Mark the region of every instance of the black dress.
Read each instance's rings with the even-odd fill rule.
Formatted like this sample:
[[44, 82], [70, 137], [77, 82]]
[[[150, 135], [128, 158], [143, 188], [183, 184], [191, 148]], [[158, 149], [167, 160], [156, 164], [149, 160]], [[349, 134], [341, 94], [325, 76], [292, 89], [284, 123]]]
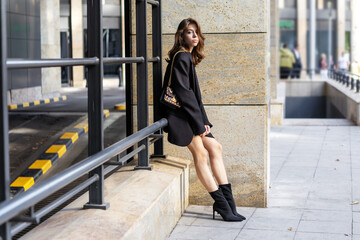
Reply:
[[[162, 117], [166, 117], [168, 120], [168, 126], [164, 128], [164, 132], [168, 132], [168, 141], [173, 144], [180, 146], [186, 146], [190, 144], [194, 135], [199, 135], [205, 132], [205, 125], [212, 126], [207, 117], [201, 98], [201, 94], [191, 53], [189, 52], [180, 52], [175, 56], [174, 62], [171, 83], [171, 87], [176, 95], [181, 104], [181, 108], [173, 109], [169, 108], [164, 105], [160, 104], [161, 106], [160, 110]], [[167, 67], [165, 74], [163, 86], [167, 86], [169, 79], [171, 65], [171, 61]], [[206, 137], [213, 137], [210, 132]]]

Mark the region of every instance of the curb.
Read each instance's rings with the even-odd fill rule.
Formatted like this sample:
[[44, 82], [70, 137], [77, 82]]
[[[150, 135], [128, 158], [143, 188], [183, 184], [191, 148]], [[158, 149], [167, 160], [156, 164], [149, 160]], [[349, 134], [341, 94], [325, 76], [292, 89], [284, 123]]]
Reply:
[[115, 110], [126, 110], [126, 105], [124, 104], [116, 104], [114, 107]]
[[[13, 196], [27, 190], [33, 186], [40, 176], [46, 173], [57, 160], [61, 158], [65, 153], [79, 138], [81, 136], [87, 133], [88, 129], [88, 123], [86, 118], [85, 120], [79, 123], [72, 128], [62, 134], [62, 136], [58, 139], [28, 167], [20, 176], [13, 181], [10, 186], [10, 190], [12, 195]], [[106, 118], [110, 115], [109, 110], [105, 109], [104, 112], [104, 118]]]
[[62, 97], [57, 97], [49, 99], [45, 99], [32, 102], [25, 102], [21, 104], [16, 104], [8, 105], [8, 110], [13, 110], [30, 107], [30, 106], [34, 106], [42, 104], [46, 104], [60, 101], [64, 101], [68, 99], [67, 98], [66, 96], [60, 96]]

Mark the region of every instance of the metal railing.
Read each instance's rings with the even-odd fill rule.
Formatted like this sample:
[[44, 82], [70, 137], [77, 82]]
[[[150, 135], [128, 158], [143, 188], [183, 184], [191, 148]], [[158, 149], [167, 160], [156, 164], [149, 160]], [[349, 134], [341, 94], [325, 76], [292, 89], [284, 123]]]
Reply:
[[[159, 119], [159, 102], [154, 100], [154, 119], [155, 123], [149, 126], [148, 119], [148, 63], [153, 62], [153, 93], [154, 99], [160, 99], [162, 82], [161, 45], [161, 8], [160, 0], [136, 0], [136, 37], [137, 57], [111, 58], [103, 58], [102, 23], [102, 0], [87, 0], [87, 16], [92, 16], [87, 18], [88, 34], [88, 57], [79, 59], [43, 59], [37, 60], [15, 59], [7, 59], [6, 12], [6, 0], [0, 0], [0, 90], [1, 96], [0, 115], [0, 238], [7, 240], [32, 223], [38, 223], [43, 216], [69, 199], [84, 189], [89, 187], [89, 201], [83, 208], [107, 209], [109, 205], [104, 201], [104, 175], [108, 173], [134, 156], [138, 153], [138, 166], [134, 169], [151, 169], [149, 162], [149, 145], [154, 143], [154, 157], [164, 157], [161, 128], [167, 125], [167, 119]], [[8, 69], [72, 66], [77, 65], [88, 66], [88, 106], [89, 136], [88, 141], [89, 157], [73, 166], [41, 183], [34, 186], [29, 190], [18, 195], [10, 200], [10, 185], [8, 123], [7, 96], [7, 73]], [[126, 97], [127, 137], [104, 150], [103, 115], [103, 64], [118, 64], [127, 63]], [[33, 205], [87, 173], [89, 174], [88, 179], [50, 204], [36, 212]], [[133, 134], [132, 123], [132, 80], [130, 63], [137, 63], [137, 125], [139, 131]], [[152, 4], [152, 15], [153, 57], [147, 58], [147, 4]], [[125, 4], [127, 11], [127, 22], [131, 24], [130, 18], [131, 0], [126, 0]], [[126, 155], [116, 161], [108, 161], [112, 157], [117, 156], [124, 151], [128, 151]], [[30, 209], [30, 216], [17, 216], [24, 211]], [[126, 39], [127, 49], [131, 49], [130, 44], [130, 34]], [[11, 221], [22, 222], [12, 227], [10, 225]], [[125, 31], [129, 33], [130, 24]], [[105, 168], [104, 165], [112, 165]], [[137, 148], [132, 148], [137, 144]]]
[[329, 69], [328, 74], [329, 79], [332, 79], [340, 83], [350, 89], [350, 90], [355, 92], [358, 93], [360, 92], [360, 75], [354, 74], [350, 72], [346, 71], [342, 71], [333, 69]]
[[[163, 136], [159, 135], [153, 135], [154, 132], [167, 125], [167, 119], [161, 119], [161, 120], [116, 143], [101, 151], [83, 160], [61, 172], [53, 176], [47, 180], [36, 185], [27, 191], [19, 194], [13, 199], [0, 203], [0, 224], [10, 221], [16, 216], [26, 210], [32, 207], [37, 203], [89, 172], [104, 164], [111, 165], [104, 169], [104, 175], [115, 169], [119, 165], [121, 165], [131, 157], [144, 150], [146, 146], [142, 146], [130, 153], [124, 156], [115, 162], [108, 162], [111, 158], [120, 154], [130, 147], [136, 144], [147, 137], [152, 137], [155, 139], [151, 143]], [[33, 212], [25, 222], [14, 226], [11, 231], [11, 236], [16, 234], [34, 222], [38, 223], [41, 217], [42, 217], [82, 190], [99, 180], [99, 175], [95, 174], [72, 190], [62, 196], [54, 202], [36, 212]]]

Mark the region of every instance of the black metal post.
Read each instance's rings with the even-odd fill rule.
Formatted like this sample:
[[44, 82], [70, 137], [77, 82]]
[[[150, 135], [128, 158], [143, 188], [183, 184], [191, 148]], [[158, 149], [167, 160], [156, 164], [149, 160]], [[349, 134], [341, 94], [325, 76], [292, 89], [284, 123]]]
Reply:
[[354, 88], [354, 78], [352, 76], [351, 81], [351, 90], [355, 89]]
[[[104, 146], [103, 119], [103, 52], [102, 29], [102, 0], [87, 0], [87, 5], [88, 47], [88, 53], [89, 57], [97, 57], [99, 60], [99, 64], [94, 66], [89, 66], [88, 75], [88, 117], [89, 125], [88, 150], [89, 156], [93, 155], [103, 150]], [[89, 202], [83, 206], [87, 208], [107, 209], [110, 205], [104, 202], [104, 166], [102, 165], [89, 172], [89, 178], [96, 174], [99, 176], [99, 180], [89, 186]]]
[[[8, 91], [7, 80], [7, 68], [6, 64], [7, 58], [7, 43], [6, 28], [7, 24], [6, 7], [6, 0], [1, 0], [0, 3], [0, 65], [0, 91], [1, 95], [0, 114], [0, 137], [1, 135], [0, 144], [0, 203], [10, 199], [10, 176], [9, 153], [8, 122], [7, 89]], [[6, 222], [0, 226], [0, 239], [7, 240], [11, 239], [10, 228], [10, 223]]]
[[358, 80], [356, 80], [356, 92], [358, 93], [360, 89], [360, 81]]
[[346, 86], [349, 87], [350, 81], [350, 77], [348, 76], [346, 76]]
[[[126, 136], [130, 136], [134, 133], [133, 124], [133, 83], [132, 81], [133, 77], [133, 73], [132, 64], [126, 64], [125, 70], [126, 86], [125, 84], [126, 104]], [[125, 3], [125, 52], [126, 56], [132, 56], [132, 45], [131, 30], [132, 26], [131, 15], [131, 0], [126, 0]], [[133, 147], [132, 147], [126, 151], [129, 153], [133, 151]]]
[[[159, 5], [152, 5], [152, 38], [153, 56], [155, 57], [157, 56], [161, 59], [158, 61], [153, 63], [153, 113], [154, 123], [160, 119], [160, 104], [159, 100], [161, 96], [162, 84], [162, 43], [161, 36], [162, 38], [161, 15], [161, 2], [162, 1], [158, 0]], [[165, 158], [163, 151], [163, 137], [154, 143], [154, 153], [151, 158]], [[162, 134], [161, 130], [155, 133], [158, 134]]]
[[[148, 73], [147, 42], [147, 4], [146, 0], [136, 0], [136, 39], [137, 57], [143, 56], [145, 60], [143, 63], [137, 63], [137, 126], [139, 130], [148, 126]], [[151, 170], [149, 163], [148, 138], [146, 138], [137, 144], [140, 146], [145, 144], [146, 148], [138, 154], [138, 165], [134, 169], [144, 169]]]

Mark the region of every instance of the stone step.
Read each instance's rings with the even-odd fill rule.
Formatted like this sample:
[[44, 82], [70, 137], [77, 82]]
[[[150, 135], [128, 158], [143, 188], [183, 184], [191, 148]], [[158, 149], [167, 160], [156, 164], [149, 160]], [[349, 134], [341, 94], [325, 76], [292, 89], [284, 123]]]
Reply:
[[46, 240], [51, 239], [132, 239], [155, 239], [159, 240], [164, 239], [169, 235], [184, 211], [188, 205], [189, 181], [189, 167], [190, 161], [172, 157], [167, 157], [167, 159], [153, 159], [151, 163], [152, 171], [140, 170], [134, 171], [132, 166], [127, 166], [120, 169], [105, 180], [105, 201], [111, 205], [107, 210], [83, 209], [83, 205], [88, 201], [88, 193], [86, 193], [21, 238], [25, 240], [30, 239]]

